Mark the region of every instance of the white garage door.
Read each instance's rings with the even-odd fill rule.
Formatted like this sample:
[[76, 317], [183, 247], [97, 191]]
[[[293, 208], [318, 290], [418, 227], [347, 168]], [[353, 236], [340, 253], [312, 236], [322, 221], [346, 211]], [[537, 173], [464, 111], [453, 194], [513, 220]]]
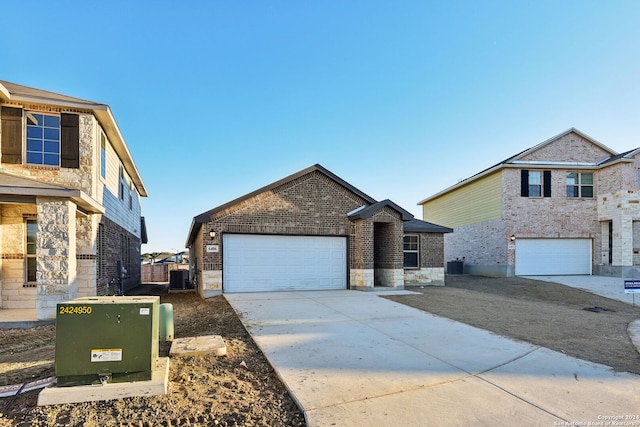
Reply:
[[238, 292], [346, 289], [347, 283], [346, 237], [294, 236], [223, 234], [223, 292]]
[[592, 243], [590, 239], [519, 239], [516, 243], [516, 262], [515, 275], [588, 275], [592, 273]]

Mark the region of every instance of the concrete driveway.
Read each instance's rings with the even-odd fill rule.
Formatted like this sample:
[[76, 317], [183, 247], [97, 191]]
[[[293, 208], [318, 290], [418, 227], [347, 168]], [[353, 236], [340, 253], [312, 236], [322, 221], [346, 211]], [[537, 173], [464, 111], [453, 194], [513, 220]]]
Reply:
[[618, 420], [640, 424], [640, 376], [628, 373], [615, 373], [608, 367], [576, 359], [548, 349], [498, 336], [489, 332], [430, 314], [381, 298], [377, 292], [344, 291], [224, 294], [303, 410], [309, 426], [386, 426], [537, 425], [544, 426], [606, 423], [615, 417], [634, 416], [639, 418]]

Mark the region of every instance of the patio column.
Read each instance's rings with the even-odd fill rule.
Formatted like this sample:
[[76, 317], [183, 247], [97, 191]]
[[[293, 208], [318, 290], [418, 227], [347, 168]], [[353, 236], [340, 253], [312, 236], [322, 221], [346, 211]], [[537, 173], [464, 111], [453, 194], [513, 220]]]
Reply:
[[76, 271], [76, 206], [72, 201], [55, 199], [39, 199], [37, 201], [37, 247], [36, 251], [37, 265], [36, 269], [37, 289], [37, 297], [36, 306], [38, 319], [48, 319], [55, 318], [57, 303], [75, 298], [77, 294]]

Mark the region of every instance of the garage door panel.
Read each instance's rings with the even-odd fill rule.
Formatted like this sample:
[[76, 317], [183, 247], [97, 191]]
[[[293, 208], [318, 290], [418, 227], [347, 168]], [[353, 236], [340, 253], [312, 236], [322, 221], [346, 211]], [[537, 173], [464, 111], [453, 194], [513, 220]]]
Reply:
[[267, 291], [299, 290], [346, 289], [347, 281], [346, 237], [246, 235], [226, 234], [223, 237], [223, 291], [228, 292], [244, 292]]
[[521, 239], [516, 242], [516, 275], [579, 275], [592, 273], [592, 241], [588, 239]]

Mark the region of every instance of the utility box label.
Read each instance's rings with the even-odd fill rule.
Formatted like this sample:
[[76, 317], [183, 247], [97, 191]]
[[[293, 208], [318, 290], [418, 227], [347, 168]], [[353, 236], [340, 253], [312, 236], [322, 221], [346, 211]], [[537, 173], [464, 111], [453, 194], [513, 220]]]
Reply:
[[625, 293], [640, 293], [640, 280], [625, 280], [624, 283]]
[[140, 315], [150, 315], [150, 308], [140, 308], [140, 312], [139, 310]]
[[105, 362], [122, 361], [122, 349], [91, 349], [91, 362]]

